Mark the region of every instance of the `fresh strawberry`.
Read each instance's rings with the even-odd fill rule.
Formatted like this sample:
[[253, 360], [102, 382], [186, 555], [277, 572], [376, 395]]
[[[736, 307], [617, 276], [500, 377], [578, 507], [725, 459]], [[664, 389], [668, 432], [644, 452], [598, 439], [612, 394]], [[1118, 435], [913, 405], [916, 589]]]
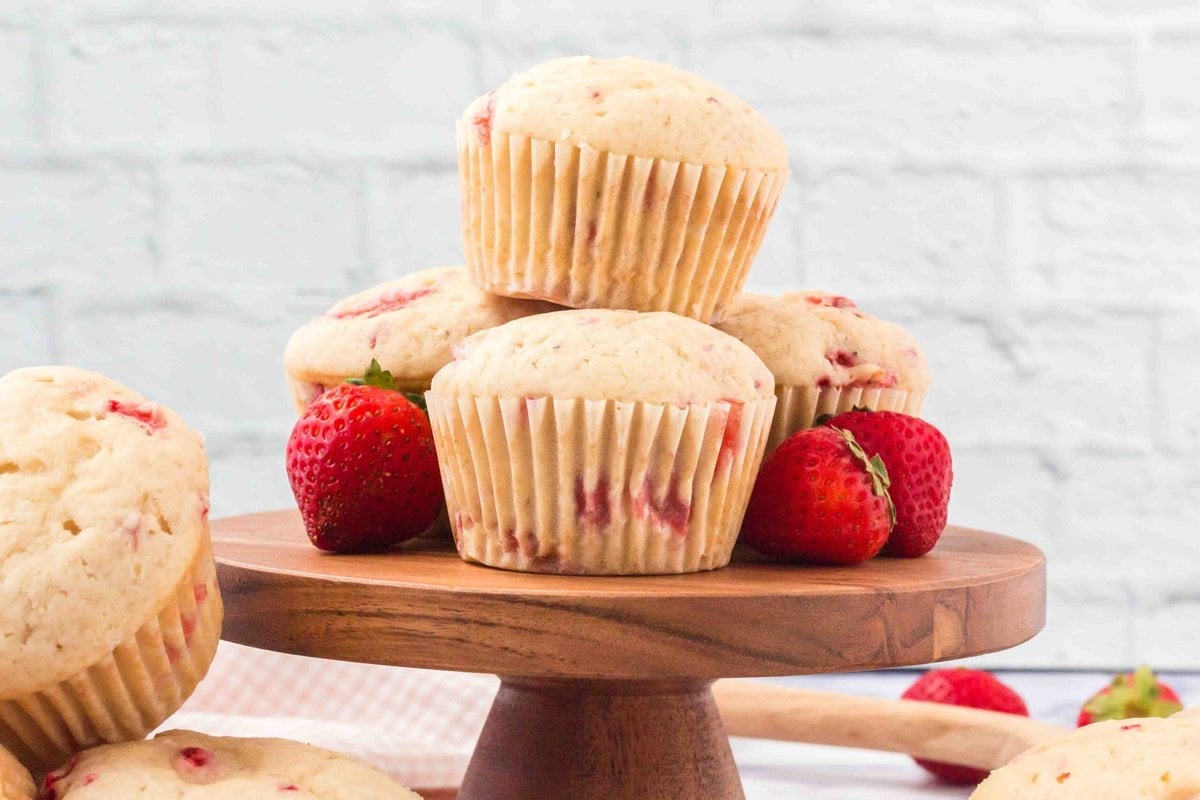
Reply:
[[286, 470], [311, 542], [319, 549], [338, 552], [382, 549], [419, 535], [433, 523], [444, 502], [430, 424], [422, 408], [396, 389], [392, 376], [373, 361], [364, 381], [342, 383], [318, 397], [295, 425], [287, 445]]
[[826, 564], [856, 564], [877, 555], [887, 539], [892, 522], [887, 473], [880, 459], [869, 459], [850, 433], [834, 427], [804, 429], [785, 440], [768, 458], [760, 470], [743, 523], [741, 540], [765, 555], [783, 558], [795, 558]]
[[[1025, 716], [1030, 716], [1026, 704], [1016, 692], [987, 671], [962, 668], [943, 668], [928, 671], [903, 693], [902, 699], [939, 703], [983, 709]], [[962, 784], [976, 784], [988, 776], [987, 770], [920, 759], [913, 759], [925, 770], [947, 782]]]
[[896, 521], [883, 552], [889, 555], [912, 558], [924, 555], [932, 549], [945, 529], [952, 478], [952, 467], [949, 446], [943, 434], [928, 422], [899, 412], [855, 410], [832, 416], [825, 424], [850, 430], [867, 454], [881, 457], [891, 481], [889, 491], [896, 510]]
[[1078, 727], [1101, 721], [1148, 717], [1168, 717], [1181, 710], [1183, 706], [1176, 692], [1168, 685], [1159, 681], [1153, 671], [1147, 665], [1141, 665], [1133, 672], [1115, 676], [1110, 684], [1091, 696], [1082, 707], [1077, 719]]

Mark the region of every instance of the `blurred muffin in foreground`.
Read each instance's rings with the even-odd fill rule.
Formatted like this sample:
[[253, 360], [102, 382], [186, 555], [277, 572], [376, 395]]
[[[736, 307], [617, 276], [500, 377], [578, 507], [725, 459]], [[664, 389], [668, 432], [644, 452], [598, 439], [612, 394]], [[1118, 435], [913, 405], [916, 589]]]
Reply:
[[298, 742], [283, 739], [216, 737], [177, 729], [163, 733], [150, 740], [108, 745], [81, 752], [45, 778], [43, 800], [113, 800], [136, 797], [146, 800], [228, 799], [233, 800], [277, 800], [284, 797], [299, 800], [420, 800], [419, 796], [403, 787], [378, 770], [354, 758]]
[[219, 639], [223, 610], [215, 576], [208, 521], [208, 472], [202, 439], [172, 411], [99, 374], [68, 367], [38, 367], [13, 371], [0, 380], [0, 742], [32, 770], [55, 766], [76, 750], [103, 742], [141, 738], [179, 708], [208, 670]]

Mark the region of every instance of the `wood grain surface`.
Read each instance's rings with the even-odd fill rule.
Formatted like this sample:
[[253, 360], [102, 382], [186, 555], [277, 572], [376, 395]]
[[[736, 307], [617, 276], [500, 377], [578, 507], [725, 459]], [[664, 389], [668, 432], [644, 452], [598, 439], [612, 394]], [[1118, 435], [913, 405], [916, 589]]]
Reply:
[[878, 559], [852, 567], [819, 567], [765, 562], [739, 553], [729, 568], [681, 576], [593, 577], [538, 575], [501, 571], [461, 561], [448, 542], [417, 541], [383, 554], [331, 556], [309, 545], [297, 512], [288, 510], [221, 519], [213, 523], [219, 577], [226, 604], [224, 639], [271, 650], [352, 661], [542, 678], [703, 679], [847, 671], [932, 662], [1012, 647], [1033, 636], [1044, 625], [1045, 571], [1043, 554], [1031, 545], [1005, 536], [950, 526], [931, 555], [918, 559]]
[[761, 681], [725, 680], [715, 682], [712, 690], [728, 735], [906, 753], [921, 758], [991, 770], [1002, 766], [1028, 748], [1066, 735], [1070, 729], [1020, 715], [939, 703], [838, 694], [770, 684]]
[[741, 784], [711, 691], [706, 680], [570, 680], [505, 678], [502, 683], [461, 786], [458, 800], [675, 800], [682, 797], [709, 800], [745, 800]]

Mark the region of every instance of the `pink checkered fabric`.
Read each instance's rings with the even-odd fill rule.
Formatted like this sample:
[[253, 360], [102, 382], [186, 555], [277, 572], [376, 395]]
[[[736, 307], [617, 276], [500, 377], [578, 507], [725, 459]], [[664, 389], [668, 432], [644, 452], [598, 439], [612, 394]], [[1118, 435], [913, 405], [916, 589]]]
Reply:
[[499, 683], [495, 676], [429, 671], [347, 663], [273, 653], [222, 642], [209, 674], [183, 708], [163, 725], [163, 729], [185, 728], [217, 735], [276, 736], [298, 740], [361, 757], [408, 786], [432, 788], [458, 786]]

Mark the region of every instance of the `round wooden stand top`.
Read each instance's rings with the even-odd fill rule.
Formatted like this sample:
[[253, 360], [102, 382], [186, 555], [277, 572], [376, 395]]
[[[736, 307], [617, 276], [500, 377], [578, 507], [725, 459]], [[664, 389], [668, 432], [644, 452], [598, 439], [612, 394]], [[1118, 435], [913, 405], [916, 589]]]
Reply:
[[547, 678], [708, 678], [852, 671], [933, 662], [1013, 647], [1038, 633], [1045, 621], [1045, 558], [1035, 546], [1005, 536], [950, 526], [932, 553], [916, 560], [879, 558], [850, 568], [767, 563], [739, 553], [724, 570], [678, 576], [614, 577], [551, 576], [509, 572], [462, 562], [448, 543], [418, 540], [384, 554], [331, 556], [309, 545], [297, 511], [276, 511], [217, 520], [212, 523], [219, 578], [227, 609], [222, 638], [269, 650], [359, 662]]

